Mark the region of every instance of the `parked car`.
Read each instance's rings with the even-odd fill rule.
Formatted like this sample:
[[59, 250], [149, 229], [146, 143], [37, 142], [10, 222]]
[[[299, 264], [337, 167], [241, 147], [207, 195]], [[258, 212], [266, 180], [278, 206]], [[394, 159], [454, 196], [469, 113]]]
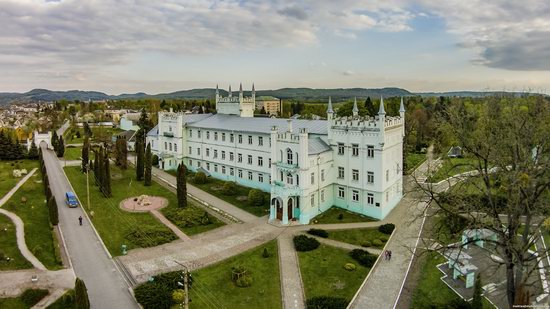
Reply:
[[78, 207], [78, 201], [75, 194], [74, 193], [69, 191], [70, 192], [66, 192], [66, 203], [69, 207], [73, 208]]

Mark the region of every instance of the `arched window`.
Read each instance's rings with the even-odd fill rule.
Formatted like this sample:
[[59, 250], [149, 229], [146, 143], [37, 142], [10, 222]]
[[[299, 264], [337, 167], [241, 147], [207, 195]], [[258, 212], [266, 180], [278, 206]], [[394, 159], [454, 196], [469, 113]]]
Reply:
[[288, 147], [286, 151], [287, 153], [287, 164], [293, 164], [293, 154], [291, 149], [289, 148]]
[[287, 176], [287, 183], [291, 185], [293, 184], [293, 178], [292, 174], [288, 173]]
[[296, 185], [299, 186], [299, 176], [300, 175], [296, 174]]

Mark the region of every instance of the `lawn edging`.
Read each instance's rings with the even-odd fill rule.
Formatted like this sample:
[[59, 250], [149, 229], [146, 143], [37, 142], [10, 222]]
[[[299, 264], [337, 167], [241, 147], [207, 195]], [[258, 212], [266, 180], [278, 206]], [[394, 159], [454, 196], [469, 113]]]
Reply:
[[[370, 276], [371, 275], [378, 264], [381, 258], [382, 254], [380, 254], [379, 254], [375, 262], [371, 268], [370, 269], [366, 277], [363, 282], [357, 290], [354, 296], [349, 303], [347, 308], [349, 309], [356, 299], [358, 297], [359, 293], [362, 289], [368, 280]], [[396, 230], [399, 228], [395, 227], [387, 241], [382, 249], [382, 253], [386, 250], [387, 245], [391, 242], [392, 238], [396, 232]], [[396, 306], [392, 307], [395, 308], [395, 307]]]

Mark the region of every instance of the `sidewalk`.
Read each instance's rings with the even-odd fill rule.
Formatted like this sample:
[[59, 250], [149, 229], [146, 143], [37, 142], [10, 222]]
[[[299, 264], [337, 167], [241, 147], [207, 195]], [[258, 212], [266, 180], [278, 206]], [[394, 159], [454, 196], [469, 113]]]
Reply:
[[287, 309], [294, 308], [298, 309], [301, 308], [305, 308], [305, 295], [299, 265], [297, 253], [294, 248], [293, 239], [293, 234], [287, 231], [278, 237], [279, 259], [280, 268], [281, 288], [283, 303], [283, 308]]
[[[70, 289], [74, 287], [75, 275], [72, 269], [64, 269], [56, 271], [48, 271], [33, 269], [29, 270], [5, 271], [0, 272], [0, 298], [11, 297], [16, 297], [27, 289], [32, 288], [38, 288], [47, 289], [51, 291], [57, 289]], [[31, 282], [32, 276], [36, 276], [37, 280], [36, 282]]]

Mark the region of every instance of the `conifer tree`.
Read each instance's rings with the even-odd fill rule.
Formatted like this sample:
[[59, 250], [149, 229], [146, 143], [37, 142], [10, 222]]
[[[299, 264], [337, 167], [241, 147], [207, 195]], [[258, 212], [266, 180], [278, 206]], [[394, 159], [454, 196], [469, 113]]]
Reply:
[[55, 199], [55, 197], [51, 196], [48, 201], [49, 215], [50, 223], [55, 226], [56, 224], [57, 226], [59, 222], [58, 215], [58, 210], [57, 205]]
[[65, 149], [63, 137], [61, 136], [59, 136], [59, 140], [56, 152], [58, 158], [59, 157], [63, 157]]
[[99, 188], [101, 192], [103, 192], [103, 188], [104, 182], [103, 183], [105, 169], [104, 166], [104, 151], [103, 147], [100, 147], [98, 154], [99, 159], [98, 162], [98, 172], [97, 179]]
[[121, 167], [122, 169], [126, 169], [127, 167], [127, 155], [128, 151], [127, 146], [127, 142], [125, 138], [117, 138], [116, 143], [116, 159], [115, 161], [117, 166]]
[[151, 186], [152, 170], [152, 159], [151, 146], [149, 142], [147, 145], [145, 156], [144, 178], [144, 185], [147, 186]]
[[482, 297], [482, 285], [480, 273], [478, 271], [478, 273], [475, 280], [474, 287], [473, 300], [472, 298], [471, 307], [473, 309], [481, 309], [483, 308]]
[[136, 177], [138, 181], [139, 181], [143, 180], [144, 174], [144, 144], [141, 138], [138, 138], [136, 141]]
[[31, 146], [28, 153], [28, 158], [32, 160], [39, 158], [38, 147], [37, 149], [35, 142], [34, 144], [34, 140], [31, 144]]
[[53, 130], [53, 132], [51, 140], [51, 144], [55, 152], [57, 153], [58, 146], [59, 142], [59, 138], [57, 134], [56, 130]]
[[109, 156], [107, 151], [105, 151], [103, 159], [103, 162], [104, 172], [102, 176], [102, 184], [103, 186], [102, 191], [104, 196], [107, 197], [111, 197], [112, 195], [111, 187], [110, 166]]
[[366, 102], [365, 100], [365, 105], [364, 105], [368, 112], [369, 116], [373, 117], [376, 116], [377, 113], [372, 101], [370, 97], [367, 97]]
[[178, 205], [180, 208], [184, 208], [187, 206], [187, 202], [186, 195], [187, 197], [186, 177], [186, 173], [187, 173], [185, 165], [182, 163], [178, 166], [177, 175], [177, 193]]
[[88, 166], [89, 160], [89, 151], [90, 149], [89, 140], [88, 136], [85, 136], [82, 151], [81, 156], [82, 164], [81, 169], [85, 174], [90, 167]]
[[87, 289], [84, 282], [79, 278], [76, 278], [75, 285], [75, 308], [78, 309], [88, 309], [90, 308], [90, 304], [88, 296]]
[[93, 163], [94, 170], [93, 168], [95, 182], [96, 186], [99, 185], [99, 173], [100, 175], [99, 168], [99, 159], [100, 155], [99, 154], [99, 150], [95, 151], [94, 152], [94, 165]]

